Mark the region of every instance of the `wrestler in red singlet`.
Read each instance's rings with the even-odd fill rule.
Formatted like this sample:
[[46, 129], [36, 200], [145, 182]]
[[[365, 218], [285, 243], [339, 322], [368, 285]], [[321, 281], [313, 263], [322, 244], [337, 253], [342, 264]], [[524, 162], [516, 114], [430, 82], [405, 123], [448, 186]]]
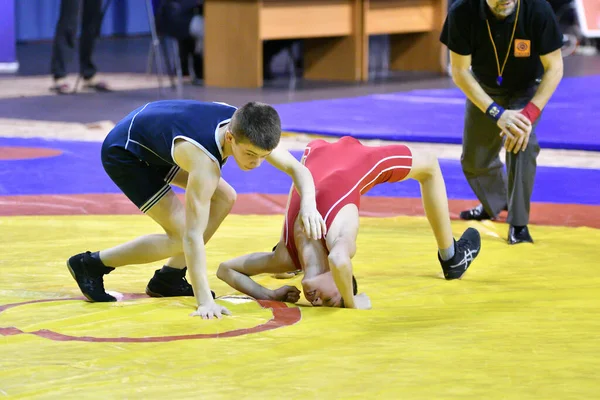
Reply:
[[[377, 184], [388, 182], [392, 183], [404, 180], [410, 171], [412, 164], [412, 155], [408, 147], [401, 145], [394, 145], [374, 147], [365, 146], [354, 138], [346, 136], [334, 143], [330, 143], [323, 140], [314, 140], [307, 145], [302, 160], [303, 164], [311, 171], [315, 183], [317, 208], [323, 217], [328, 230], [339, 211], [347, 204], [355, 204], [360, 210], [360, 196], [366, 193]], [[301, 268], [293, 234], [293, 227], [299, 212], [300, 204], [300, 197], [297, 191], [292, 187], [283, 230], [283, 236], [287, 249], [297, 268]]]

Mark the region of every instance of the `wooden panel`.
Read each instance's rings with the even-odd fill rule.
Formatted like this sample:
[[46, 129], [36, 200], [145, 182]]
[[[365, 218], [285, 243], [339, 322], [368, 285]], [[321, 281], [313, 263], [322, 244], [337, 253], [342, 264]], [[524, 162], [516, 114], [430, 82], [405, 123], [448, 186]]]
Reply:
[[[371, 34], [391, 34], [390, 69], [397, 70], [429, 71], [442, 73], [446, 72], [446, 65], [447, 57], [439, 39], [444, 20], [447, 13], [447, 0], [363, 0], [363, 25], [366, 39]], [[369, 53], [368, 42], [365, 39], [363, 49], [364, 60], [363, 61], [362, 80], [368, 80], [368, 57]]]
[[304, 41], [304, 77], [307, 79], [341, 81], [359, 81], [361, 78], [363, 58], [362, 49], [363, 51], [362, 18], [362, 0], [350, 0], [346, 2], [351, 6], [351, 23], [353, 27], [353, 31], [351, 35], [343, 37], [333, 38], [328, 38], [308, 39]]
[[417, 33], [405, 35], [393, 35], [391, 38], [390, 68], [397, 70], [407, 70], [428, 71], [442, 73], [446, 73], [446, 66], [447, 60], [446, 49], [439, 40], [444, 20], [447, 13], [447, 0], [437, 0], [435, 14], [435, 19], [433, 28], [430, 32], [424, 33]]
[[263, 85], [262, 56], [262, 42], [259, 35], [260, 0], [205, 0], [204, 6], [205, 20], [204, 53], [205, 86], [232, 87], [259, 87]]
[[261, 12], [261, 39], [268, 39], [330, 37], [351, 35], [354, 31], [353, 16], [353, 0], [264, 0]]
[[363, 60], [362, 0], [205, 0], [205, 86], [234, 87], [262, 87], [262, 40], [278, 38], [307, 38], [304, 48], [305, 74], [306, 79], [325, 80], [360, 80]]
[[390, 69], [397, 70], [420, 71], [440, 71], [441, 46], [436, 43], [431, 35], [427, 33], [412, 33], [414, 34], [395, 35], [391, 38], [390, 61]]
[[435, 3], [439, 2], [439, 0], [370, 0], [368, 8], [365, 17], [365, 32], [370, 35], [375, 34], [422, 32], [430, 31], [435, 28], [436, 17], [435, 13], [436, 9]]
[[304, 41], [304, 78], [316, 80], [345, 81], [356, 81], [360, 80], [361, 72], [361, 57], [357, 57], [361, 41], [351, 37], [344, 37], [342, 38], [330, 38], [308, 39]]

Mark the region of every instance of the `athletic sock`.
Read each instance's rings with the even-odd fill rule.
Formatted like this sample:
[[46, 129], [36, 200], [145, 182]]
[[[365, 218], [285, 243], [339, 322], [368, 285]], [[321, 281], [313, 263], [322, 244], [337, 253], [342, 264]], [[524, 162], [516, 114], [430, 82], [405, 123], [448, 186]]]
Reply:
[[441, 259], [444, 261], [446, 261], [454, 257], [455, 251], [455, 247], [454, 242], [449, 248], [445, 249], [438, 249], [439, 254]]

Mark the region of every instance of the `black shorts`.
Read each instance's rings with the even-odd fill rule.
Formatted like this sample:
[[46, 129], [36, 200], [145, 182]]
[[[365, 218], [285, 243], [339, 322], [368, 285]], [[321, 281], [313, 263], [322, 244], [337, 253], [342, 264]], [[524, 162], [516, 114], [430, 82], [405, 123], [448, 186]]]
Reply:
[[127, 134], [128, 124], [120, 123], [108, 134], [102, 146], [101, 155], [102, 164], [107, 174], [121, 190], [142, 212], [146, 213], [172, 189], [170, 184], [180, 168], [172, 165], [153, 165], [139, 159], [136, 155], [125, 149]]

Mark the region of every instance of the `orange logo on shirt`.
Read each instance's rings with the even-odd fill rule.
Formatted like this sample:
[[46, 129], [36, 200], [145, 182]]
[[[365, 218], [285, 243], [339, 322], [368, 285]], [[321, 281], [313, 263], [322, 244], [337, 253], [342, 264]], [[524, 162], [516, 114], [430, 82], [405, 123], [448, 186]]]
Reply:
[[514, 56], [517, 57], [529, 57], [530, 55], [530, 51], [531, 47], [530, 44], [530, 40], [519, 39], [515, 39], [514, 44]]

